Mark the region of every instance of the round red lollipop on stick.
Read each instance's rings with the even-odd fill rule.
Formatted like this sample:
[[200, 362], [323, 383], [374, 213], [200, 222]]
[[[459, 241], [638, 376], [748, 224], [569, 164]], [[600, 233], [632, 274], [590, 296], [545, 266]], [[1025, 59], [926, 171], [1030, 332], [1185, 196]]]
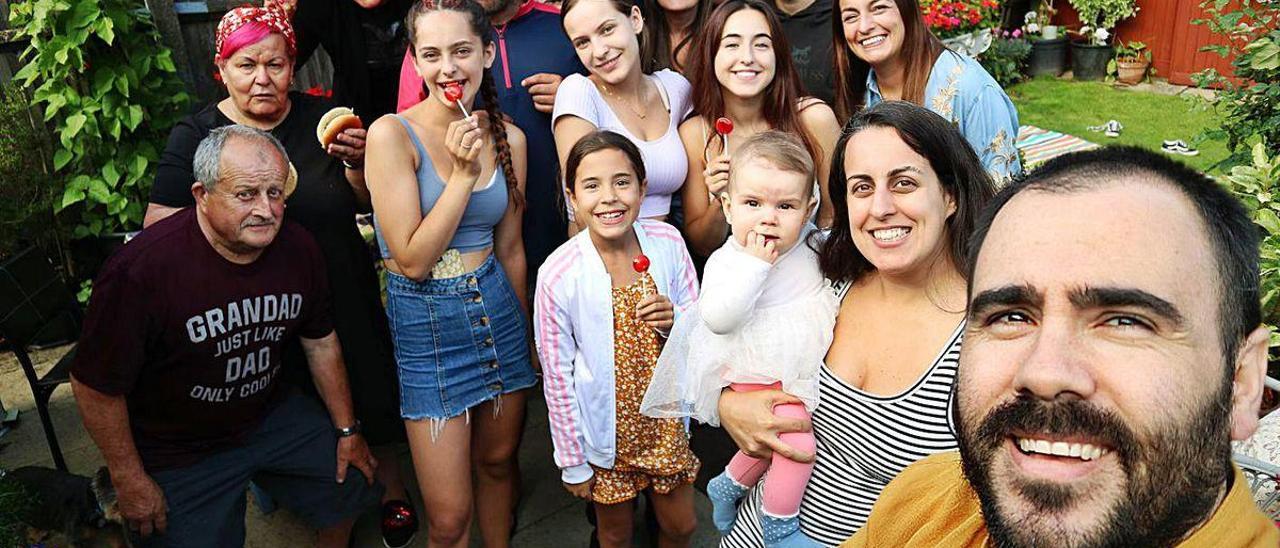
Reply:
[[634, 257], [632, 266], [637, 273], [644, 274], [650, 268], [650, 259], [642, 253]]
[[444, 87], [445, 98], [451, 102], [455, 102], [464, 115], [465, 118], [470, 116], [462, 102], [463, 92], [462, 86], [456, 82], [451, 82]]
[[733, 131], [734, 127], [733, 121], [726, 117], [719, 117], [715, 123], [715, 130], [722, 138], [723, 151], [728, 153], [728, 135]]
[[[633, 260], [632, 266], [635, 271], [640, 274], [643, 279], [650, 267], [650, 259], [644, 254], [640, 252]], [[646, 287], [643, 293], [646, 295], [649, 293]]]

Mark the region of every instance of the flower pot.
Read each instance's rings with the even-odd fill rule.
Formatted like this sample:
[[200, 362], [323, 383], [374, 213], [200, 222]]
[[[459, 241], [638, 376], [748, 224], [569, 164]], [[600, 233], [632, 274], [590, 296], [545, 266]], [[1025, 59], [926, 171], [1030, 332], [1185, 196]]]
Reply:
[[1051, 39], [1031, 40], [1031, 51], [1028, 61], [1028, 74], [1033, 77], [1046, 74], [1054, 76], [1060, 75], [1065, 71], [1067, 56], [1067, 42], [1066, 38]]
[[1133, 85], [1142, 82], [1145, 78], [1151, 62], [1143, 59], [1135, 60], [1116, 60], [1116, 81], [1122, 84]]
[[989, 48], [993, 41], [992, 29], [988, 28], [944, 39], [942, 41], [945, 46], [953, 51], [975, 58]]
[[1113, 48], [1108, 45], [1099, 46], [1081, 43], [1071, 43], [1072, 55], [1072, 68], [1074, 80], [1102, 80], [1106, 74], [1107, 65], [1113, 56]]
[[1054, 40], [1058, 38], [1058, 27], [1055, 25], [1045, 25], [1042, 29], [1042, 37], [1046, 40]]

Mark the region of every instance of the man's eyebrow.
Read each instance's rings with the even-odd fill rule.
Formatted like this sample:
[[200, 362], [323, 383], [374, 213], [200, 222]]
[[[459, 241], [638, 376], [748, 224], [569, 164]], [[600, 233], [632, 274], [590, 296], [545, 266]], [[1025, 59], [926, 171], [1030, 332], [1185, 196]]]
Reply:
[[1043, 304], [1043, 297], [1031, 286], [1027, 284], [1020, 285], [1008, 285], [982, 291], [975, 296], [969, 305], [969, 320], [973, 321], [984, 311], [997, 306], [1024, 305], [1039, 307]]
[[1174, 324], [1175, 328], [1184, 325], [1184, 317], [1175, 305], [1164, 299], [1144, 290], [1133, 288], [1103, 287], [1084, 287], [1071, 290], [1068, 299], [1076, 308], [1123, 307], [1129, 307], [1142, 309], [1161, 317]]

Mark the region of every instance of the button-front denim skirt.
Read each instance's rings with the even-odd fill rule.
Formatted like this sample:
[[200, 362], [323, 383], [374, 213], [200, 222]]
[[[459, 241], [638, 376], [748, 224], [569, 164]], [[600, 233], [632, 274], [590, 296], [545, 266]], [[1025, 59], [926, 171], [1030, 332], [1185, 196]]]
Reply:
[[392, 333], [400, 383], [400, 405], [402, 418], [412, 420], [432, 419], [441, 420], [462, 415], [478, 404], [535, 385], [536, 379], [530, 362], [527, 320], [506, 275], [491, 254], [477, 270], [456, 277], [416, 281], [391, 272], [387, 273], [387, 312]]

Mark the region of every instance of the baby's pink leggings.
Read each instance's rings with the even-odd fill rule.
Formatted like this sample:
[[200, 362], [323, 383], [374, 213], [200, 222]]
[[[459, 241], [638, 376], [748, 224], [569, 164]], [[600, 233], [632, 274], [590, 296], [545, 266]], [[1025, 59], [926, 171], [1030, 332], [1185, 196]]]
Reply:
[[[765, 481], [762, 507], [767, 515], [777, 518], [785, 518], [797, 516], [805, 488], [812, 471], [813, 463], [795, 462], [775, 452], [770, 460], [756, 458], [739, 451], [731, 460], [725, 469], [735, 482], [748, 487], [755, 485], [767, 469], [769, 473]], [[816, 450], [815, 438], [811, 432], [780, 433], [778, 439], [797, 450], [813, 454]], [[772, 410], [777, 416], [807, 420], [810, 416], [803, 404], [789, 403], [776, 405]], [[735, 383], [730, 385], [734, 391], [745, 392], [781, 388], [780, 382], [769, 385]]]

